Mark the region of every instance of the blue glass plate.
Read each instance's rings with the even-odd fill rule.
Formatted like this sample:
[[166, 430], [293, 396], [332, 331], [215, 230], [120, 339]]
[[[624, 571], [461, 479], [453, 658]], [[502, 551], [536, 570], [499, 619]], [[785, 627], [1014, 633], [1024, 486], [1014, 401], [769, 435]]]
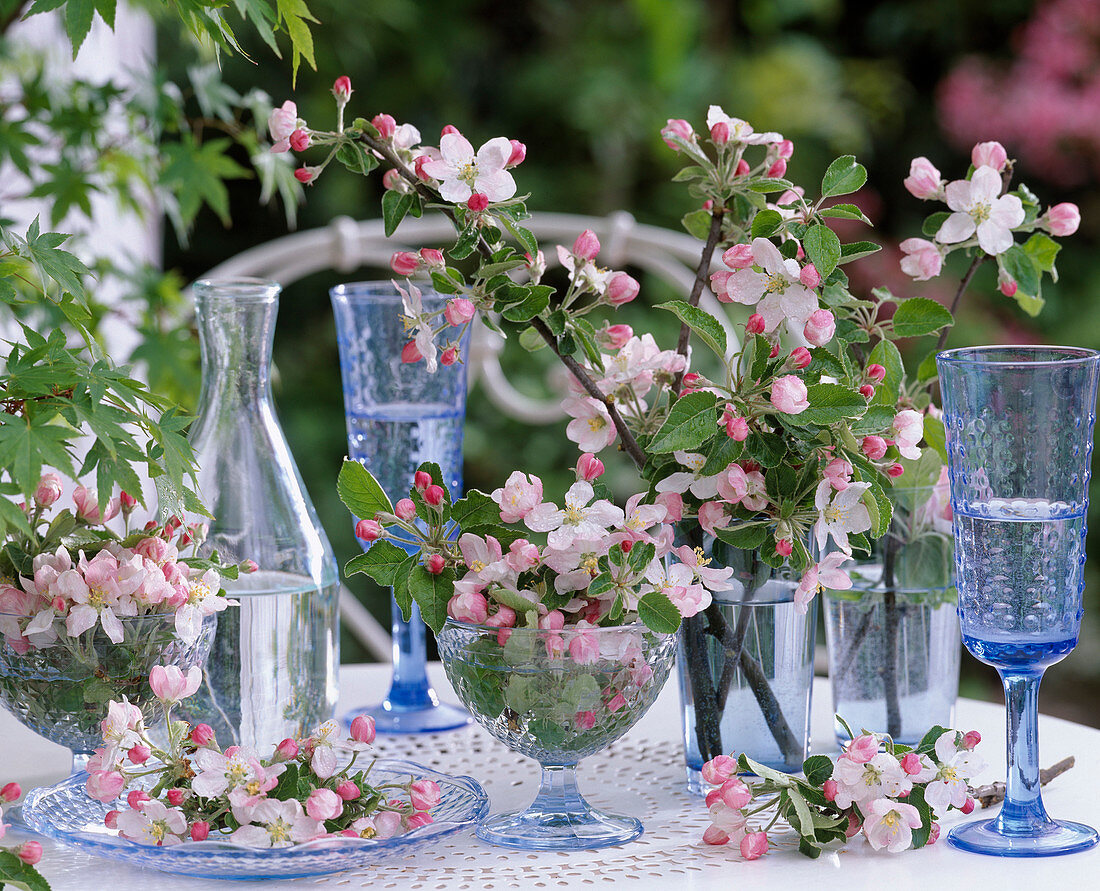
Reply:
[[77, 774], [54, 786], [37, 788], [28, 795], [21, 810], [25, 825], [40, 834], [98, 856], [171, 873], [210, 879], [258, 879], [318, 876], [352, 869], [414, 848], [432, 844], [435, 840], [477, 824], [489, 812], [488, 796], [480, 784], [468, 776], [450, 776], [412, 762], [380, 758], [371, 772], [371, 779], [397, 780], [411, 776], [435, 780], [442, 792], [441, 802], [433, 811], [434, 823], [390, 839], [322, 839], [290, 847], [261, 849], [234, 844], [226, 837], [165, 847], [144, 845], [124, 839], [103, 824], [104, 815], [115, 806], [88, 798], [84, 788], [85, 774]]

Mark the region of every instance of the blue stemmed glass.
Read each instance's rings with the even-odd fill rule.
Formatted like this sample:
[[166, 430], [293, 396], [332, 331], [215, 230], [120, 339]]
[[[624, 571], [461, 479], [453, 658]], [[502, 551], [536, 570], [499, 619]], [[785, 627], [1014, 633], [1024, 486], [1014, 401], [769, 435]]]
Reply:
[[[424, 362], [401, 363], [401, 350], [410, 337], [402, 321], [401, 296], [391, 282], [363, 282], [339, 285], [330, 291], [336, 321], [348, 434], [349, 456], [367, 466], [393, 502], [408, 495], [416, 468], [424, 461], [437, 462], [453, 497], [461, 496], [463, 427], [465, 412], [468, 330], [460, 345], [463, 361], [428, 374]], [[380, 704], [345, 716], [348, 722], [360, 713], [374, 716], [378, 733], [420, 733], [457, 729], [470, 723], [468, 712], [456, 706], [440, 703], [427, 678], [425, 630], [417, 606], [413, 604], [411, 620], [406, 623], [397, 604], [391, 600], [393, 653], [393, 671], [390, 692]], [[425, 313], [442, 310], [447, 299], [420, 285]]]
[[977, 659], [997, 669], [1004, 685], [1007, 716], [1007, 785], [1005, 801], [997, 817], [956, 826], [947, 836], [951, 845], [972, 852], [1004, 856], [1047, 856], [1082, 851], [1098, 843], [1097, 831], [1079, 823], [1051, 820], [1042, 803], [1039, 777], [1037, 693], [1044, 669], [1064, 658], [1076, 645], [1083, 611], [1086, 518], [1100, 353], [1077, 348], [1004, 346], [951, 350], [937, 355], [943, 397], [954, 525], [959, 613], [964, 645]]

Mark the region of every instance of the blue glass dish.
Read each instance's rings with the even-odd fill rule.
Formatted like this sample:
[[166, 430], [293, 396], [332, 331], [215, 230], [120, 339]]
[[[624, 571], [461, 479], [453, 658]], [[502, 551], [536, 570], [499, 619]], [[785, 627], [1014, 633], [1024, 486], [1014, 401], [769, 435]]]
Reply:
[[321, 839], [285, 848], [255, 848], [234, 844], [225, 837], [161, 847], [140, 844], [120, 837], [102, 823], [107, 812], [119, 804], [103, 804], [88, 797], [83, 787], [87, 774], [75, 774], [57, 785], [32, 790], [22, 806], [22, 820], [28, 829], [94, 855], [164, 872], [208, 879], [251, 880], [319, 876], [355, 868], [423, 846], [477, 824], [488, 814], [489, 798], [480, 784], [470, 777], [447, 775], [412, 762], [387, 759], [376, 762], [371, 779], [394, 780], [411, 776], [435, 780], [442, 793], [441, 803], [432, 811], [434, 823], [385, 840], [350, 838]]

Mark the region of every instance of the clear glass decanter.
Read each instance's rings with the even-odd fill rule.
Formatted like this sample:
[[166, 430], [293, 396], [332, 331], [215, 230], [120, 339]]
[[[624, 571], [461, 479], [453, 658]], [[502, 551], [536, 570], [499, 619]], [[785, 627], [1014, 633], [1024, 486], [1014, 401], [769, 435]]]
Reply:
[[197, 462], [200, 495], [213, 517], [204, 552], [217, 550], [224, 561], [254, 560], [260, 570], [225, 582], [227, 593], [241, 604], [221, 612], [203, 687], [189, 702], [193, 719], [212, 725], [222, 746], [237, 744], [265, 748], [285, 738], [303, 736], [333, 715], [337, 699], [339, 655], [338, 612], [339, 574], [334, 554], [303, 484], [274, 410], [270, 378], [271, 355], [280, 286], [272, 281], [241, 279], [198, 281], [193, 287], [201, 343], [203, 383], [199, 410], [190, 435]]

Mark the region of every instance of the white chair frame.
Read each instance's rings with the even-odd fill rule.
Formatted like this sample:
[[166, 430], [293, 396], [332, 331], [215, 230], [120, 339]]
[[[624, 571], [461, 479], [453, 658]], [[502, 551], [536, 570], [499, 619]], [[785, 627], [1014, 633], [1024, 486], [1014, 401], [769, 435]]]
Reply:
[[[275, 280], [285, 286], [317, 272], [330, 269], [350, 273], [364, 266], [387, 268], [393, 252], [446, 243], [455, 236], [451, 223], [438, 214], [418, 219], [406, 217], [392, 238], [385, 237], [382, 220], [356, 221], [348, 217], [338, 217], [325, 227], [289, 235], [245, 251], [210, 270], [203, 278], [256, 276]], [[525, 224], [541, 243], [571, 245], [581, 230], [592, 229], [601, 241], [600, 263], [611, 268], [633, 267], [659, 277], [686, 297], [692, 288], [701, 250], [701, 242], [687, 234], [637, 223], [629, 213], [621, 211], [602, 217], [536, 212]], [[558, 400], [538, 400], [517, 391], [503, 374], [499, 359], [504, 344], [500, 337], [479, 323], [474, 327], [468, 366], [470, 386], [479, 380], [489, 401], [508, 416], [532, 424], [550, 424], [564, 417]], [[391, 656], [392, 644], [389, 634], [346, 587], [341, 586], [341, 618], [354, 635], [377, 659], [385, 660]], [[731, 349], [736, 349], [738, 341], [734, 329], [711, 292], [705, 287], [700, 304], [723, 322]], [[558, 264], [555, 251], [545, 250], [547, 266]]]

